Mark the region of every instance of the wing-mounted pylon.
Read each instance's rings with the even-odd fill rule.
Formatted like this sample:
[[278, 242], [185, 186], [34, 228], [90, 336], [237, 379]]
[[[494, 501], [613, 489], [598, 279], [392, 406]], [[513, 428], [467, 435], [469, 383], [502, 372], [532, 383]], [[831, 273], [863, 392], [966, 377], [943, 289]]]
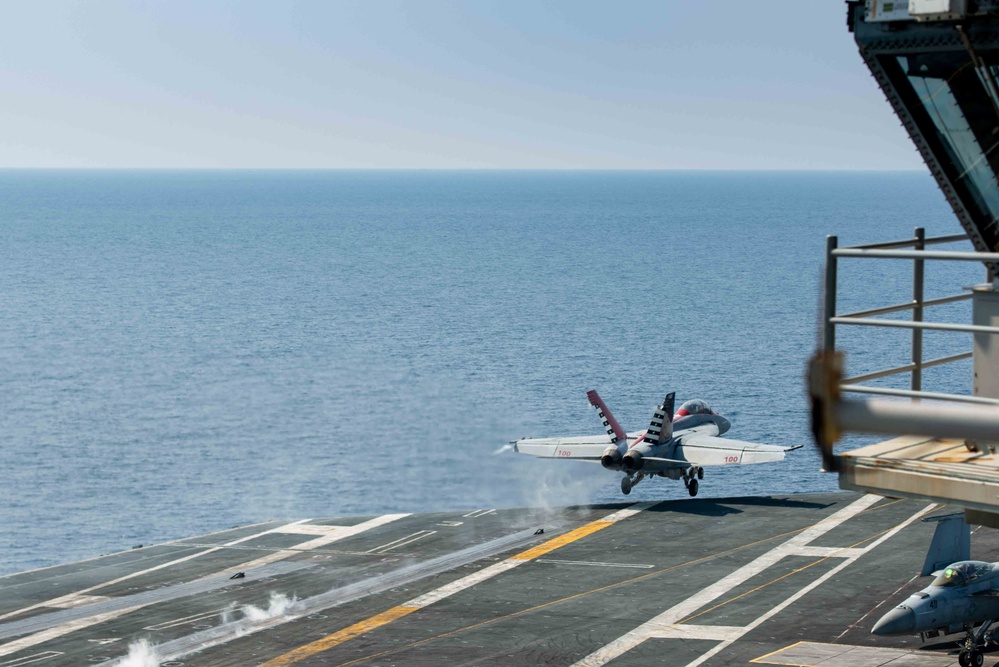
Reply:
[[672, 425], [674, 413], [675, 401], [675, 392], [671, 392], [665, 398], [662, 404], [657, 407], [644, 437], [644, 442], [654, 445], [668, 442], [672, 436]]
[[612, 443], [603, 453], [600, 460], [602, 465], [606, 468], [613, 468], [620, 464], [623, 454], [623, 450], [627, 450], [627, 435], [610, 411], [603, 400], [595, 390], [590, 390], [586, 393], [590, 403], [595, 409]]

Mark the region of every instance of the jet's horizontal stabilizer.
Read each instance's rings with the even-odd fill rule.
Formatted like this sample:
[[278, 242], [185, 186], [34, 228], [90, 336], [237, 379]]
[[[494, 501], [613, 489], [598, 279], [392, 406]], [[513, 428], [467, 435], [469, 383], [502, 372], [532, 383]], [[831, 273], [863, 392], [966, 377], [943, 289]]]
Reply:
[[965, 522], [963, 513], [955, 513], [938, 517], [932, 517], [922, 520], [926, 522], [933, 521], [937, 524], [920, 576], [927, 576], [956, 562], [970, 560], [970, 526]]

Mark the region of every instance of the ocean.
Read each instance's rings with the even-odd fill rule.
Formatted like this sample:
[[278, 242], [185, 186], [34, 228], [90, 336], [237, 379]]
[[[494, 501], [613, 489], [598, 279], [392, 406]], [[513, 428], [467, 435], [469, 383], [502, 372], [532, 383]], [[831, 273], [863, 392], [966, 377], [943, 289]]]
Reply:
[[[0, 574], [44, 566], [269, 519], [622, 501], [618, 476], [590, 464], [529, 459], [503, 449], [514, 438], [602, 432], [584, 392], [596, 387], [627, 430], [641, 430], [666, 392], [703, 400], [733, 421], [731, 438], [804, 447], [776, 465], [709, 469], [701, 486], [702, 497], [834, 491], [836, 477], [822, 473], [809, 436], [803, 369], [816, 343], [825, 235], [838, 234], [842, 245], [909, 237], [916, 225], [935, 236], [961, 230], [933, 181], [926, 173], [754, 172], [348, 171], [12, 171], [0, 174]], [[908, 300], [910, 264], [843, 260], [840, 270], [841, 311]], [[906, 363], [908, 332], [841, 331], [850, 373]], [[929, 265], [926, 295], [941, 296], [983, 279], [982, 266]], [[968, 392], [970, 361], [925, 372], [927, 390]], [[687, 498], [681, 482], [646, 480], [627, 499]], [[967, 335], [928, 333], [926, 358], [971, 349]], [[968, 303], [941, 308], [932, 319], [967, 321]], [[875, 440], [854, 436], [846, 447]], [[907, 386], [904, 377], [883, 384]]]

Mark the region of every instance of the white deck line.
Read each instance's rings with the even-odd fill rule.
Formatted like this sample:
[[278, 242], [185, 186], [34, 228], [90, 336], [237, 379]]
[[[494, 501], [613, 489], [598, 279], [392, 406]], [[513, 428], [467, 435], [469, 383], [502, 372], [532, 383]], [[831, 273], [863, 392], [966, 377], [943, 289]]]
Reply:
[[[512, 557], [503, 561], [496, 563], [402, 604], [400, 606], [422, 608], [447, 598], [457, 593], [530, 561]], [[659, 501], [638, 503], [596, 520], [614, 523], [632, 517], [645, 510], [659, 503]]]
[[0, 646], [0, 656], [5, 656], [65, 635], [75, 631], [89, 627], [105, 621], [112, 620], [136, 610], [146, 605], [139, 605], [92, 616], [68, 622], [7, 643]]
[[39, 662], [63, 655], [63, 652], [49, 651], [32, 655], [10, 661], [0, 662], [0, 667], [18, 667]]
[[[76, 630], [85, 628], [129, 613], [146, 605], [140, 605], [121, 610], [100, 614], [68, 622], [5, 644], [0, 645], [0, 657], [44, 642]], [[402, 518], [410, 514], [386, 514], [350, 527], [344, 527], [342, 531], [323, 536], [299, 546], [294, 550], [282, 550], [246, 563], [227, 566], [223, 570], [245, 570], [281, 560], [292, 555], [298, 554], [305, 545], [319, 542], [323, 545], [349, 537]], [[244, 537], [227, 543], [219, 547], [215, 547], [137, 572], [67, 595], [34, 605], [0, 616], [0, 620], [37, 608], [57, 606], [60, 601], [78, 599], [82, 594], [202, 556], [267, 534], [281, 532], [284, 526]], [[294, 526], [301, 524], [305, 519], [285, 525]]]
[[[789, 597], [784, 601], [756, 619], [746, 626], [743, 632], [731, 638], [725, 640], [695, 660], [687, 664], [686, 667], [696, 667], [726, 648], [740, 637], [749, 632], [785, 609], [799, 599], [822, 584], [836, 574], [856, 561], [863, 554], [859, 554], [844, 561]], [[912, 515], [911, 517], [883, 535], [861, 551], [865, 553], [875, 548], [892, 537], [905, 527], [937, 508], [937, 504], [933, 503]]]
[[181, 625], [183, 625], [210, 618], [214, 616], [220, 616], [229, 608], [225, 607], [219, 609], [174, 619], [145, 627], [142, 629], [154, 631], [167, 629]]
[[[812, 541], [869, 508], [883, 498], [876, 495], [866, 495], [798, 534], [676, 605], [573, 664], [572, 667], [597, 667], [605, 664], [633, 648], [647, 639], [660, 636], [669, 636], [675, 624], [744, 582], [790, 555], [796, 555]], [[844, 560], [843, 566], [853, 562], [855, 558]]]

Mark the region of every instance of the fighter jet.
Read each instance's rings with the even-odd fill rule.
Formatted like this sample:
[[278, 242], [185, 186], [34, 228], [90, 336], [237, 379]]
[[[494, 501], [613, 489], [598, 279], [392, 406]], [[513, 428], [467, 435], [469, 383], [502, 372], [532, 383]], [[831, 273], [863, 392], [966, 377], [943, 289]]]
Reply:
[[882, 617], [873, 627], [871, 633], [879, 635], [920, 635], [923, 641], [943, 635], [964, 632], [963, 648], [959, 654], [959, 662], [962, 667], [981, 667], [984, 662], [983, 648], [989, 640], [995, 640], [996, 634], [989, 631], [999, 616], [999, 564], [970, 560], [970, 528], [964, 521], [962, 513], [931, 519], [939, 521], [920, 576], [935, 575], [934, 580], [925, 588], [915, 593]]
[[786, 452], [802, 446], [784, 447], [746, 442], [716, 437], [730, 430], [731, 424], [728, 419], [716, 413], [702, 400], [688, 400], [674, 413], [675, 393], [670, 392], [656, 409], [647, 430], [626, 434], [595, 390], [586, 393], [606, 430], [607, 436], [562, 437], [518, 440], [511, 443], [515, 451], [536, 457], [598, 462], [606, 469], [624, 472], [620, 489], [625, 496], [646, 477], [659, 476], [675, 480], [682, 479], [690, 496], [696, 496], [706, 466], [765, 463], [783, 460]]

